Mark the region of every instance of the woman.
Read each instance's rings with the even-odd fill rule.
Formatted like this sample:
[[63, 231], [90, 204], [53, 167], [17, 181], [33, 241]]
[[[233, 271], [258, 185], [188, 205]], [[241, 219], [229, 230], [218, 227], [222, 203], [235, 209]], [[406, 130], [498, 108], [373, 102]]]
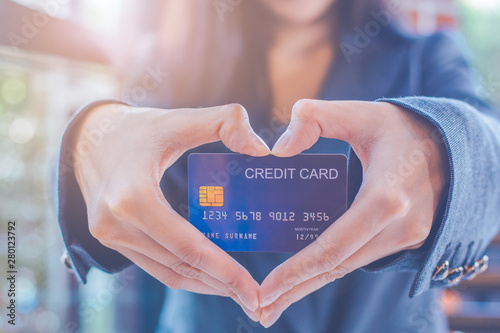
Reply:
[[[500, 160], [500, 125], [497, 116], [474, 93], [476, 87], [471, 69], [455, 39], [446, 33], [422, 38], [406, 36], [397, 29], [394, 18], [401, 9], [395, 1], [386, 7], [375, 1], [356, 0], [286, 1], [167, 2], [160, 25], [158, 47], [147, 74], [130, 91], [130, 96], [141, 99], [141, 106], [132, 106], [116, 101], [102, 101], [89, 105], [72, 120], [63, 139], [60, 172], [60, 222], [73, 267], [84, 282], [91, 266], [115, 273], [133, 262], [169, 287], [157, 332], [258, 332], [264, 328], [244, 318], [242, 310], [255, 321], [278, 332], [446, 332], [446, 321], [437, 304], [438, 288], [452, 285], [485, 269], [487, 263], [482, 254], [499, 228], [498, 211], [500, 173], [495, 167]], [[186, 221], [186, 152], [225, 152], [229, 151], [256, 156], [274, 155], [285, 157], [305, 152], [341, 152], [349, 155], [351, 208], [312, 244], [296, 254], [244, 253], [226, 254]]]

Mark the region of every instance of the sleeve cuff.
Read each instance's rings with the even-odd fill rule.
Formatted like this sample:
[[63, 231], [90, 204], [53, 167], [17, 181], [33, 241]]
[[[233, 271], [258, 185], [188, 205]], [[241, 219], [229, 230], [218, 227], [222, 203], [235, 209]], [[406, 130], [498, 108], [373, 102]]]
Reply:
[[431, 232], [423, 246], [419, 249], [401, 252], [368, 265], [365, 269], [372, 271], [416, 270], [417, 272], [409, 293], [410, 298], [417, 296], [433, 286], [446, 287], [451, 285], [449, 279], [441, 280], [435, 278], [436, 268], [447, 261], [453, 271], [462, 267], [471, 267], [483, 254], [498, 228], [498, 220], [494, 214], [498, 214], [495, 208], [495, 198], [499, 197], [498, 189], [492, 188], [491, 184], [496, 182], [497, 174], [493, 174], [489, 167], [498, 157], [498, 137], [486, 116], [464, 102], [446, 98], [424, 97], [406, 97], [402, 98], [380, 99], [376, 101], [391, 103], [423, 117], [436, 127], [440, 134], [448, 156], [450, 172], [450, 181], [446, 199], [437, 215]]
[[90, 268], [94, 266], [104, 271], [111, 273], [119, 272], [131, 264], [129, 260], [117, 252], [103, 245], [91, 235], [88, 226], [87, 211], [85, 202], [76, 179], [74, 171], [76, 154], [82, 153], [84, 147], [76, 147], [76, 136], [84, 118], [95, 108], [101, 105], [114, 103], [130, 105], [116, 100], [99, 100], [86, 106], [74, 115], [64, 133], [59, 158], [58, 173], [56, 179], [58, 179], [58, 219], [71, 266], [81, 282], [86, 283], [86, 277]]

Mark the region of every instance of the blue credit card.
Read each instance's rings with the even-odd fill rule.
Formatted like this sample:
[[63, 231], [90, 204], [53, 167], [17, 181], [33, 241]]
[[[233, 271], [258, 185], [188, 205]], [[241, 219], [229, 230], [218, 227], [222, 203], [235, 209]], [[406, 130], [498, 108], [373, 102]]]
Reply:
[[347, 210], [347, 159], [345, 155], [335, 154], [304, 154], [286, 158], [272, 156], [260, 157], [253, 157], [237, 154], [191, 154], [188, 158], [188, 171], [189, 221], [205, 235], [225, 251], [297, 252], [313, 241], [327, 228]]

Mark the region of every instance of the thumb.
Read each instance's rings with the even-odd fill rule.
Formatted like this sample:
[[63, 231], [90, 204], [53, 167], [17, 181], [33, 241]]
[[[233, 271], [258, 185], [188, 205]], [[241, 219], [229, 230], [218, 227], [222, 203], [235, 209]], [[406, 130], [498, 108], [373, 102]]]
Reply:
[[255, 133], [250, 124], [247, 112], [240, 104], [230, 104], [229, 105], [219, 106], [208, 108], [173, 110], [176, 114], [173, 120], [176, 128], [183, 136], [182, 145], [181, 150], [187, 150], [205, 144], [221, 140], [230, 150], [243, 154], [254, 156], [265, 156], [270, 154], [270, 149], [262, 139]]
[[320, 136], [322, 137], [339, 139], [353, 144], [352, 139], [354, 134], [363, 126], [364, 117], [364, 107], [367, 102], [335, 101], [330, 101], [310, 100], [304, 99], [297, 101], [292, 109], [291, 120], [287, 129], [277, 141], [272, 150], [272, 154], [281, 157], [287, 157], [296, 155], [308, 149], [316, 143]]

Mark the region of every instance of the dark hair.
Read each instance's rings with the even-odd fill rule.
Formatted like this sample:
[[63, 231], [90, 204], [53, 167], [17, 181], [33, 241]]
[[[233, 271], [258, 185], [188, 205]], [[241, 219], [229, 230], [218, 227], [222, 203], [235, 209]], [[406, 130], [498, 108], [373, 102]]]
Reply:
[[[165, 2], [163, 11], [168, 15], [161, 21], [159, 35], [164, 37], [159, 41], [160, 47], [156, 54], [169, 73], [166, 83], [161, 86], [161, 97], [156, 96], [153, 105], [165, 107], [192, 107], [216, 105], [237, 102], [247, 106], [262, 108], [269, 106], [271, 96], [268, 81], [266, 63], [266, 51], [270, 41], [268, 27], [269, 15], [257, 0], [219, 1], [174, 0]], [[382, 0], [336, 0], [329, 13], [336, 22], [338, 33], [356, 26], [361, 26], [370, 11], [382, 7]], [[218, 2], [222, 5], [237, 4], [233, 7], [215, 7]]]

